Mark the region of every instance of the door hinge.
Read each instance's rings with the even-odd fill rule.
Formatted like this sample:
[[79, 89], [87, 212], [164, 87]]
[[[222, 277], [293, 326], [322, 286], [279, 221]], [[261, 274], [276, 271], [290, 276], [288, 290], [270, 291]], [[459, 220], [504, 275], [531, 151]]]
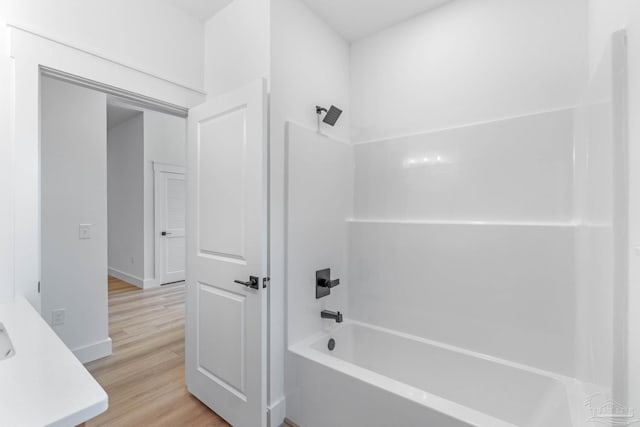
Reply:
[[39, 280], [37, 284], [37, 290], [39, 294], [41, 291], [41, 284]]
[[267, 288], [268, 284], [270, 284], [270, 278], [268, 277], [264, 277], [263, 280], [263, 288]]

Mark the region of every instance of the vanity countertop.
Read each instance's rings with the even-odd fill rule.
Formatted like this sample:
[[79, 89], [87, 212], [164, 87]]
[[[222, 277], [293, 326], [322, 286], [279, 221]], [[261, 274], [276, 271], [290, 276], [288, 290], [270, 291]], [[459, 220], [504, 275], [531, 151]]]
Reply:
[[108, 396], [103, 389], [48, 325], [24, 298], [17, 297], [12, 300], [0, 302], [0, 322], [4, 324], [16, 353], [8, 358], [0, 361], [0, 426], [76, 426], [104, 412], [108, 406]]

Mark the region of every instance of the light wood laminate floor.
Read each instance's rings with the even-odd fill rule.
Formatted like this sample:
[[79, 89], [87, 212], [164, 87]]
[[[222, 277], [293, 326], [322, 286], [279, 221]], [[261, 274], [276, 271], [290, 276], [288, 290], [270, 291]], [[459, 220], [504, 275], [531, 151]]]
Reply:
[[88, 426], [229, 426], [226, 422], [190, 394], [185, 388], [184, 369], [184, 315], [185, 287], [183, 283], [169, 285], [145, 291], [117, 279], [109, 277], [109, 321], [110, 335], [113, 341], [113, 355], [85, 365], [109, 395], [109, 410], [85, 424]]

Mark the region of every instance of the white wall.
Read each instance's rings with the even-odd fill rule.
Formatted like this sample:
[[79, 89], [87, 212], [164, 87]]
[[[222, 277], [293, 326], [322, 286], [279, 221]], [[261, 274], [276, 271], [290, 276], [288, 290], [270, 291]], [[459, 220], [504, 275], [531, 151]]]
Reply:
[[[270, 186], [271, 214], [270, 254], [271, 258], [270, 273], [271, 277], [270, 304], [271, 321], [270, 358], [271, 381], [270, 386], [271, 425], [278, 426], [285, 414], [283, 401], [285, 392], [283, 379], [285, 367], [286, 336], [285, 273], [284, 257], [285, 237], [285, 203], [284, 199], [285, 181], [285, 123], [291, 121], [314, 130], [316, 125], [315, 105], [335, 105], [343, 109], [344, 113], [333, 129], [323, 124], [323, 132], [338, 140], [348, 140], [350, 131], [349, 74], [349, 44], [299, 0], [271, 0], [271, 54], [270, 157], [271, 182]], [[336, 291], [344, 293], [344, 288]]]
[[284, 139], [285, 121], [292, 121], [310, 129], [316, 129], [315, 105], [328, 107], [333, 104], [344, 110], [334, 128], [322, 123], [322, 132], [340, 140], [349, 140], [351, 110], [349, 100], [350, 51], [349, 44], [314, 13], [301, 0], [274, 0], [272, 4], [272, 111], [272, 139], [280, 141]]
[[204, 38], [205, 42], [205, 88], [208, 96], [214, 96], [236, 88], [258, 78], [265, 78], [269, 81], [270, 67], [270, 0], [235, 0], [206, 22]]
[[589, 68], [592, 73], [596, 72], [598, 68], [601, 64], [601, 60], [609, 45], [611, 36], [615, 31], [626, 28], [630, 13], [634, 0], [588, 0], [588, 26], [589, 48]]
[[149, 0], [138, 0], [134, 2], [119, 0], [105, 2], [101, 1], [64, 0], [53, 2], [41, 0], [11, 0], [0, 3], [0, 23], [8, 23], [22, 27], [103, 55], [175, 82], [198, 89], [203, 89], [203, 24], [165, 2]]
[[117, 274], [123, 279], [141, 287], [144, 275], [144, 236], [143, 205], [144, 199], [143, 170], [143, 114], [139, 114], [109, 129], [107, 133], [108, 217], [108, 267], [111, 274]]
[[185, 166], [186, 158], [186, 119], [146, 109], [143, 113], [144, 131], [144, 263], [144, 287], [160, 285], [155, 274], [155, 222], [154, 199], [154, 180], [153, 163], [157, 162], [180, 166]]
[[587, 6], [583, 0], [551, 0], [529, 1], [493, 0], [479, 2], [474, 0], [457, 0], [435, 10], [353, 43], [351, 65], [352, 136], [354, 142], [390, 137], [572, 106], [577, 100], [586, 78], [587, 48]]
[[0, 181], [6, 184], [0, 187], [0, 233], [7, 238], [0, 239], [0, 299], [13, 296], [13, 232], [13, 197], [14, 187], [12, 158], [13, 154], [12, 140], [13, 136], [13, 125], [9, 107], [12, 103], [13, 92], [10, 83], [11, 74], [8, 62], [8, 43], [4, 42], [4, 33], [0, 37], [0, 44], [0, 100], [4, 100], [0, 104]]
[[[54, 326], [56, 332], [82, 362], [105, 356], [111, 353], [111, 344], [108, 334], [107, 291], [107, 225], [106, 98], [105, 94], [44, 77], [41, 86], [42, 112], [42, 177], [42, 316], [51, 323], [53, 309], [66, 309], [64, 325]], [[91, 239], [79, 239], [79, 224], [90, 224]]]

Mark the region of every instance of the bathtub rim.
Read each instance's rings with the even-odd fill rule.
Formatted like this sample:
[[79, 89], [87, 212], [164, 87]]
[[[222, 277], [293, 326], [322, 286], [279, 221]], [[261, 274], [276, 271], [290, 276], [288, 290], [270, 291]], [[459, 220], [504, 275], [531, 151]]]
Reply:
[[316, 349], [313, 346], [320, 341], [328, 338], [339, 330], [353, 325], [370, 329], [446, 350], [498, 364], [548, 378], [561, 385], [566, 394], [572, 426], [584, 425], [585, 413], [584, 401], [593, 393], [606, 393], [610, 391], [604, 387], [583, 382], [577, 379], [516, 362], [477, 352], [452, 345], [352, 319], [345, 318], [343, 323], [334, 325], [304, 338], [288, 347], [288, 351], [294, 354], [333, 369], [347, 376], [411, 401], [447, 416], [475, 426], [515, 427], [516, 425], [480, 411], [444, 398], [425, 390], [418, 388]]

